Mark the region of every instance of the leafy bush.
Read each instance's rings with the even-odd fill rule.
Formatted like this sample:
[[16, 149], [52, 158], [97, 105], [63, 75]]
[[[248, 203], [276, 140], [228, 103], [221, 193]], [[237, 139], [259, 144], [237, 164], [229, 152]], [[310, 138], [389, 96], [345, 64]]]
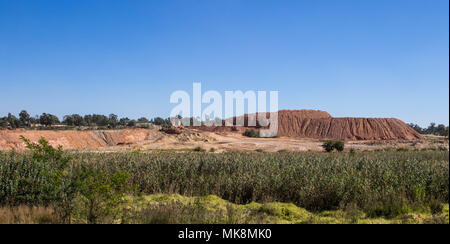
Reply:
[[259, 137], [258, 131], [257, 133], [255, 130], [251, 129], [247, 129], [243, 134], [244, 136], [251, 137]]
[[[126, 192], [130, 189], [127, 184], [129, 176], [124, 171], [120, 171], [107, 175], [101, 170], [92, 168], [90, 165], [74, 164], [71, 157], [64, 153], [61, 146], [56, 149], [51, 146], [43, 137], [37, 143], [33, 143], [22, 135], [20, 138], [25, 143], [27, 148], [31, 150], [31, 177], [23, 178], [19, 177], [16, 187], [13, 191], [19, 197], [15, 197], [10, 190], [5, 192], [5, 188], [0, 194], [5, 196], [4, 202], [0, 202], [0, 204], [16, 205], [21, 204], [42, 205], [52, 205], [57, 216], [64, 223], [71, 223], [74, 212], [78, 212], [80, 218], [85, 218], [87, 222], [94, 223], [100, 218], [107, 216], [114, 216], [117, 206], [122, 203]], [[9, 187], [14, 183], [11, 178], [7, 183]]]
[[199, 146], [198, 146], [194, 148], [193, 151], [198, 152], [203, 152], [207, 151], [203, 148]]
[[340, 152], [342, 152], [344, 149], [344, 142], [342, 141], [335, 141], [333, 145], [334, 149], [335, 149]]
[[323, 143], [322, 146], [324, 148], [326, 152], [331, 152], [335, 149], [340, 152], [344, 150], [344, 142], [342, 141], [334, 141], [328, 140]]
[[96, 170], [84, 166], [80, 172], [81, 183], [79, 189], [79, 199], [81, 206], [79, 209], [80, 214], [85, 217], [88, 223], [96, 224], [99, 219], [108, 217], [114, 219], [118, 216], [119, 210], [119, 206], [126, 201], [124, 201], [125, 194], [128, 190], [127, 184], [129, 177], [129, 175], [123, 172], [117, 172], [108, 177], [102, 170]]
[[407, 148], [397, 148], [397, 150], [395, 151], [400, 152], [405, 152], [410, 150]]
[[332, 152], [334, 149], [334, 145], [333, 141], [325, 141], [322, 145], [322, 146], [325, 150], [327, 152]]
[[27, 149], [32, 150], [32, 158], [37, 161], [55, 164], [59, 169], [65, 168], [70, 160], [70, 157], [65, 157], [61, 145], [56, 149], [51, 146], [48, 141], [47, 141], [42, 136], [37, 143], [33, 143], [28, 139], [21, 135], [20, 138], [25, 144]]
[[351, 156], [355, 156], [356, 154], [356, 150], [352, 148], [351, 148], [349, 152], [349, 153]]

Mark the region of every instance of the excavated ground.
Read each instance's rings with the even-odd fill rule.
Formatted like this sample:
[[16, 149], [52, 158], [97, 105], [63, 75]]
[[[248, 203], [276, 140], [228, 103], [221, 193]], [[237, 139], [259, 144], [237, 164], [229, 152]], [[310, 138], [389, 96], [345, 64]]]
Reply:
[[[195, 147], [201, 147], [207, 150], [213, 148], [217, 151], [240, 150], [277, 151], [281, 150], [302, 151], [322, 151], [321, 145], [323, 140], [332, 139], [346, 140], [346, 149], [368, 150], [386, 147], [402, 147], [414, 149], [420, 149], [428, 147], [448, 147], [448, 143], [445, 139], [438, 143], [434, 140], [429, 142], [421, 135], [416, 132], [403, 122], [397, 119], [373, 118], [334, 118], [326, 112], [311, 110], [298, 110], [294, 111], [285, 110], [278, 112], [278, 136], [274, 138], [251, 138], [242, 136], [242, 132], [250, 127], [227, 127], [223, 126], [211, 127], [204, 126], [192, 128], [186, 128], [182, 134], [168, 134], [161, 132], [158, 128], [152, 129], [93, 130], [80, 131], [76, 130], [0, 130], [0, 150], [20, 150], [25, 149], [25, 144], [18, 138], [22, 135], [32, 141], [37, 141], [42, 137], [49, 141], [52, 146], [62, 145], [64, 149], [104, 151], [140, 150], [178, 150], [191, 149]], [[245, 115], [245, 126], [249, 120], [255, 119], [254, 115]], [[257, 126], [252, 128], [257, 129], [264, 128]]]

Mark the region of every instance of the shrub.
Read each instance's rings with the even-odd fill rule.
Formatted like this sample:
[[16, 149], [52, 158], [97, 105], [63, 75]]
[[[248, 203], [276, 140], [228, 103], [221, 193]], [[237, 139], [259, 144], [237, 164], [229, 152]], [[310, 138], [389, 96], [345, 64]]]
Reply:
[[51, 146], [43, 137], [37, 143], [33, 143], [22, 135], [20, 139], [24, 141], [28, 149], [32, 150], [32, 158], [33, 164], [37, 166], [36, 170], [40, 171], [40, 175], [41, 179], [37, 179], [38, 183], [42, 184], [40, 188], [35, 186], [31, 180], [26, 180], [27, 184], [19, 186], [19, 190], [24, 190], [33, 195], [37, 193], [43, 194], [42, 199], [44, 204], [52, 205], [56, 214], [62, 223], [71, 223], [73, 215], [75, 211], [81, 213], [80, 217], [85, 217], [88, 223], [95, 223], [100, 218], [107, 216], [113, 216], [117, 211], [118, 205], [122, 203], [126, 192], [128, 191], [127, 183], [129, 175], [123, 171], [119, 171], [111, 175], [107, 175], [101, 170], [94, 169], [90, 166], [69, 164], [72, 158], [64, 154], [61, 145], [56, 149]]
[[400, 215], [404, 215], [412, 211], [411, 210], [411, 209], [405, 205], [397, 204], [390, 204], [388, 205], [372, 207], [367, 210], [367, 216], [371, 218], [384, 217], [388, 218], [392, 218], [396, 217]]
[[334, 145], [333, 141], [325, 141], [322, 145], [322, 147], [326, 150], [324, 151], [329, 152], [333, 151], [334, 147]]
[[199, 146], [198, 146], [194, 148], [193, 151], [198, 152], [203, 152], [207, 151], [203, 148]]
[[251, 137], [259, 137], [258, 132], [254, 131], [256, 130], [251, 129], [247, 129], [243, 134], [244, 136]]
[[436, 215], [442, 213], [443, 209], [443, 204], [440, 202], [434, 199], [432, 199], [429, 204], [431, 213], [434, 215]]
[[402, 148], [397, 148], [397, 150], [395, 151], [400, 152], [405, 152], [410, 150], [407, 148], [400, 147]]
[[344, 142], [342, 141], [335, 141], [333, 145], [333, 146], [336, 150], [340, 152], [344, 150]]
[[109, 217], [113, 220], [116, 218], [120, 210], [119, 206], [125, 202], [124, 197], [128, 190], [127, 183], [130, 176], [126, 173], [122, 172], [118, 172], [108, 177], [102, 170], [97, 170], [84, 166], [80, 172], [81, 183], [79, 189], [79, 193], [81, 205], [79, 209], [81, 216], [85, 218], [88, 223], [95, 224], [100, 219]]
[[353, 157], [356, 155], [356, 150], [352, 148], [351, 148], [349, 152], [349, 155]]
[[342, 141], [334, 141], [328, 140], [323, 143], [322, 146], [324, 148], [326, 152], [331, 152], [335, 149], [340, 152], [344, 150], [344, 142]]
[[32, 150], [33, 160], [39, 161], [47, 163], [52, 163], [57, 165], [57, 167], [61, 169], [67, 166], [67, 164], [70, 160], [70, 157], [65, 157], [63, 154], [62, 146], [60, 146], [56, 149], [51, 146], [48, 141], [47, 141], [42, 136], [37, 143], [33, 143], [28, 139], [21, 135], [19, 138], [26, 144], [26, 148]]

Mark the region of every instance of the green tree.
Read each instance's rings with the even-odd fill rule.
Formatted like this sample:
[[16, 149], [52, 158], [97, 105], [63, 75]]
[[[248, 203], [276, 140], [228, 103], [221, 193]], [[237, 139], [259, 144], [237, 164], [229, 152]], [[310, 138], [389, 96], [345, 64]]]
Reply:
[[71, 223], [71, 219], [75, 204], [75, 199], [78, 193], [80, 184], [79, 174], [72, 173], [73, 167], [70, 165], [71, 157], [65, 155], [60, 145], [57, 149], [54, 149], [45, 138], [41, 137], [37, 143], [33, 143], [28, 139], [22, 136], [20, 138], [25, 144], [28, 149], [32, 151], [33, 164], [43, 164], [43, 173], [50, 183], [43, 190], [49, 196], [56, 214], [60, 218], [63, 223]]
[[126, 117], [127, 118], [121, 118], [119, 121], [119, 125], [123, 126], [127, 126], [130, 121], [130, 119]]
[[340, 152], [344, 150], [345, 143], [342, 141], [337, 140], [337, 141], [328, 140], [323, 143], [322, 146], [325, 150], [327, 152], [331, 152], [335, 149]]
[[437, 128], [437, 133], [442, 136], [447, 136], [447, 129], [445, 125], [443, 124], [439, 124]]
[[90, 126], [93, 125], [92, 115], [85, 115], [84, 118], [85, 123]]
[[82, 126], [86, 124], [84, 119], [81, 115], [77, 114], [74, 114], [70, 115], [64, 116], [63, 124], [65, 124], [69, 126]]
[[57, 168], [62, 169], [66, 167], [71, 158], [65, 156], [61, 145], [56, 148], [57, 149], [53, 148], [45, 138], [41, 137], [37, 143], [33, 143], [28, 139], [21, 135], [20, 134], [20, 139], [26, 144], [26, 148], [32, 151], [32, 156], [34, 160], [50, 163], [57, 166]]
[[68, 126], [73, 126], [74, 124], [74, 119], [71, 115], [68, 115], [64, 116], [62, 123]]
[[165, 120], [164, 119], [160, 117], [157, 117], [153, 119], [152, 122], [153, 124], [158, 125], [163, 125], [165, 124]]
[[424, 134], [424, 131], [419, 125], [411, 123], [407, 124], [417, 132], [422, 134], [423, 132]]
[[2, 117], [4, 118], [0, 118], [0, 128], [6, 128], [8, 126], [8, 122], [6, 117]]
[[10, 113], [8, 113], [7, 120], [8, 123], [11, 128], [16, 129], [14, 128], [19, 128], [21, 124], [20, 120], [15, 116]]
[[118, 116], [114, 114], [110, 114], [109, 117], [109, 125], [114, 128], [117, 126], [118, 122]]
[[124, 198], [129, 189], [127, 183], [130, 176], [129, 174], [122, 172], [118, 172], [109, 177], [101, 170], [95, 170], [89, 167], [84, 166], [80, 174], [81, 182], [80, 189], [81, 205], [82, 203], [81, 211], [81, 215], [86, 217], [87, 222], [93, 224], [97, 223], [99, 219], [107, 217], [114, 219], [116, 218], [120, 211], [119, 206], [125, 202]]
[[322, 146], [326, 152], [332, 152], [334, 149], [334, 145], [333, 141], [325, 141], [322, 145]]
[[26, 110], [22, 110], [19, 114], [19, 119], [21, 122], [22, 126], [29, 127], [31, 126], [31, 118], [29, 114], [28, 114]]
[[107, 126], [109, 123], [109, 118], [104, 115], [94, 114], [92, 116], [92, 122], [98, 126]]
[[342, 152], [344, 149], [344, 145], [345, 145], [343, 141], [334, 141], [333, 146], [337, 151]]
[[132, 127], [136, 126], [136, 121], [134, 120], [130, 120], [127, 124], [128, 127]]
[[430, 126], [427, 128], [427, 133], [431, 134], [435, 134], [436, 132], [436, 123], [432, 122], [431, 124], [430, 122]]
[[149, 123], [149, 120], [147, 118], [143, 117], [140, 118], [136, 121], [139, 123]]
[[42, 125], [46, 126], [50, 126], [58, 124], [60, 124], [60, 122], [57, 116], [51, 114], [43, 113], [39, 118], [39, 123]]

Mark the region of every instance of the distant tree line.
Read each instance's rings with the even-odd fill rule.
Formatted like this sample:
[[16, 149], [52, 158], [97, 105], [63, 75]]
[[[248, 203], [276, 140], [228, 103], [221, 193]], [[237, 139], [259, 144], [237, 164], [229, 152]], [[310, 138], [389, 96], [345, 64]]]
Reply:
[[35, 117], [30, 116], [26, 110], [22, 110], [17, 117], [10, 113], [4, 117], [0, 117], [0, 128], [10, 128], [14, 129], [19, 128], [40, 127], [65, 126], [78, 127], [82, 126], [93, 127], [106, 127], [110, 128], [125, 127], [134, 127], [138, 124], [150, 124], [159, 125], [165, 127], [170, 127], [172, 124], [169, 118], [165, 119], [157, 117], [150, 120], [144, 117], [142, 117], [136, 120], [127, 118], [119, 118], [116, 114], [111, 114], [108, 116], [98, 114], [94, 114], [82, 116], [78, 114], [67, 115], [63, 117], [62, 121], [56, 116], [48, 113], [44, 113], [40, 115], [36, 115]]
[[430, 125], [426, 128], [422, 128], [418, 125], [417, 124], [409, 123], [408, 125], [416, 131], [422, 134], [430, 134], [444, 136], [448, 137], [449, 133], [449, 126], [446, 126], [443, 124], [436, 125], [436, 123], [430, 123]]

